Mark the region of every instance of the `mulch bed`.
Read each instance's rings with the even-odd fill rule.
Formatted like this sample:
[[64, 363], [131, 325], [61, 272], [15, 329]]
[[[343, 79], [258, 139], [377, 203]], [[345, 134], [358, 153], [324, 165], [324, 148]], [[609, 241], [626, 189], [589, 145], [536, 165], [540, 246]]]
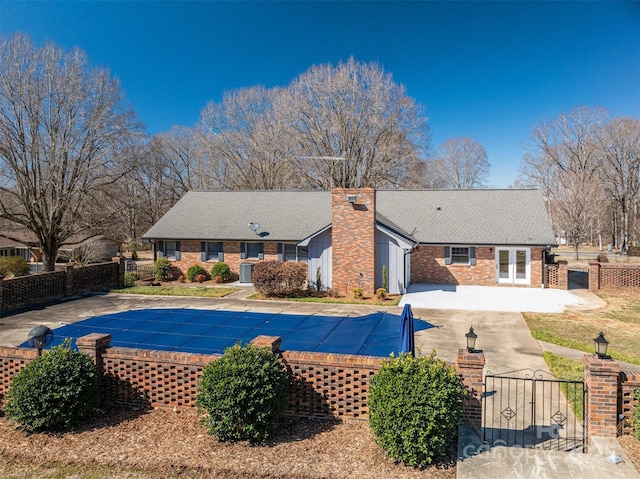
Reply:
[[640, 441], [631, 435], [623, 435], [618, 438], [620, 444], [622, 445], [634, 466], [635, 466], [636, 470], [640, 471]]
[[340, 422], [288, 419], [279, 435], [263, 445], [253, 447], [247, 443], [222, 443], [206, 433], [196, 411], [192, 410], [156, 410], [145, 412], [130, 412], [118, 411], [96, 416], [88, 425], [78, 431], [56, 435], [46, 434], [29, 434], [19, 430], [5, 417], [0, 417], [0, 478], [10, 474], [15, 477], [36, 478], [45, 473], [31, 472], [36, 475], [16, 475], [16, 471], [28, 468], [41, 471], [61, 463], [93, 468], [100, 471], [99, 477], [128, 478], [184, 477], [201, 478], [338, 478], [455, 478], [456, 472], [455, 465], [418, 469], [403, 466], [385, 458], [384, 453], [375, 443], [367, 422]]

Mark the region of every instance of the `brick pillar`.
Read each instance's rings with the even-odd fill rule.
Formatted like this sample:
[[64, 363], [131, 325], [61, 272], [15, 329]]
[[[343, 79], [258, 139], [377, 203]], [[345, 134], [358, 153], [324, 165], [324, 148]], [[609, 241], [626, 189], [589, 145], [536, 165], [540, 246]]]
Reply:
[[76, 339], [76, 344], [79, 350], [83, 353], [88, 354], [91, 358], [101, 371], [103, 366], [103, 361], [102, 357], [106, 350], [110, 347], [110, 343], [112, 338], [109, 334], [92, 333]]
[[126, 267], [126, 259], [121, 256], [113, 257], [111, 260], [118, 263], [118, 275], [116, 288], [120, 289], [124, 287], [124, 279]]
[[72, 296], [74, 293], [73, 283], [74, 265], [65, 265], [65, 296]]
[[588, 261], [589, 269], [589, 291], [598, 291], [600, 288], [600, 270], [601, 266], [598, 261]]
[[260, 335], [250, 341], [250, 343], [259, 347], [264, 347], [269, 348], [271, 352], [276, 353], [280, 350], [281, 338], [277, 336]]
[[568, 262], [565, 260], [560, 260], [556, 263], [558, 263], [558, 289], [567, 290], [569, 289], [568, 278]]
[[456, 367], [467, 393], [463, 400], [463, 422], [468, 422], [480, 427], [482, 420], [482, 414], [481, 401], [483, 389], [483, 372], [485, 364], [484, 352], [478, 350], [470, 352], [466, 349], [459, 349], [457, 356]]
[[587, 392], [586, 416], [585, 421], [589, 437], [604, 437], [613, 438], [617, 437], [618, 411], [618, 383], [620, 372], [620, 366], [616, 361], [609, 359], [601, 359], [594, 355], [584, 355], [582, 360], [584, 365], [584, 386]]
[[[372, 296], [375, 292], [375, 233], [376, 191], [371, 188], [358, 189], [354, 188], [346, 189], [340, 188], [332, 190], [331, 203], [332, 225], [332, 288], [347, 296], [352, 296], [354, 288], [362, 288], [365, 296]], [[356, 201], [348, 201], [354, 197]]]

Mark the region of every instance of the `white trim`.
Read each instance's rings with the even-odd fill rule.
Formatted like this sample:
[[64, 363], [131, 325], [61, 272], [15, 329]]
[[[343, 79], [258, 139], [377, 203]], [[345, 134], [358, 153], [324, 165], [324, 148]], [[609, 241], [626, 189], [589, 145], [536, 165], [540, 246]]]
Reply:
[[[495, 247], [495, 269], [496, 267], [495, 277], [496, 283], [503, 284], [522, 284], [531, 285], [531, 248], [527, 247]], [[516, 266], [517, 251], [525, 251], [526, 255], [526, 261], [525, 278], [516, 278]], [[508, 251], [509, 262], [508, 267], [508, 277], [504, 278], [500, 278], [500, 251]]]
[[400, 247], [406, 250], [412, 250], [418, 243], [416, 242], [410, 243], [402, 236], [394, 232], [386, 227], [382, 225], [377, 223], [376, 225], [376, 229], [391, 237], [397, 241]]
[[304, 239], [298, 243], [297, 242], [297, 246], [306, 247], [308, 246], [310, 241], [315, 237], [321, 234], [331, 228], [333, 226], [330, 224], [325, 227], [312, 234]]

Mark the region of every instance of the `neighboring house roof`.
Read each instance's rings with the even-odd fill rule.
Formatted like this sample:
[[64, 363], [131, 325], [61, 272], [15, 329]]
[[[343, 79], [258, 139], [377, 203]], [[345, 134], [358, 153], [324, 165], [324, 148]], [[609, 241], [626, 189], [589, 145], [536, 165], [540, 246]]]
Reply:
[[[22, 248], [35, 247], [37, 243], [35, 236], [31, 232], [19, 230], [21, 231], [0, 231], [0, 248], [5, 247], [18, 247]], [[103, 243], [116, 244], [120, 245], [121, 242], [103, 235], [95, 235], [88, 238], [86, 236], [74, 235], [66, 240], [60, 247], [60, 249], [73, 249], [97, 242], [103, 244]]]
[[[378, 224], [416, 243], [488, 245], [494, 244], [513, 245], [548, 245], [556, 242], [541, 193], [537, 190], [506, 189], [502, 190], [477, 189], [473, 190], [377, 190], [376, 195], [376, 220]], [[233, 240], [244, 241], [256, 239], [249, 227], [249, 223], [259, 223], [263, 239], [273, 241], [301, 241], [327, 229], [331, 222], [331, 194], [327, 191], [190, 191], [142, 237], [147, 239], [188, 240]]]

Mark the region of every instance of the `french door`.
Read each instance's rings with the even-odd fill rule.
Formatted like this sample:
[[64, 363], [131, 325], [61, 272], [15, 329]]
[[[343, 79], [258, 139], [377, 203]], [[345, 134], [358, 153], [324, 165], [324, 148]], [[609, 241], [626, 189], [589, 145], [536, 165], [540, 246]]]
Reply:
[[530, 284], [530, 248], [496, 248], [496, 282], [508, 284]]

